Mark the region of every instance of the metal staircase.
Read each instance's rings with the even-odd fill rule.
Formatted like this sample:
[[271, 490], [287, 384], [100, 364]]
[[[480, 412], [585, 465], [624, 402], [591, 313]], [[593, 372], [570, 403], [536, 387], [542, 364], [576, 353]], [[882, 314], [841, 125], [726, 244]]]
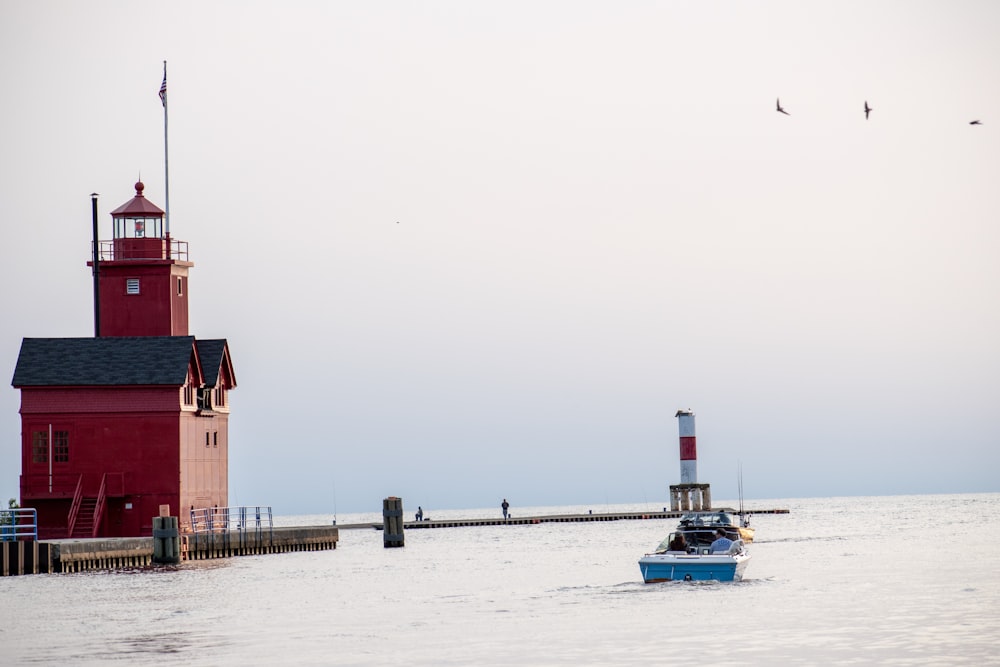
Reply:
[[92, 538], [94, 533], [95, 512], [98, 502], [98, 498], [93, 498], [83, 497], [81, 499], [76, 519], [70, 537], [73, 538]]

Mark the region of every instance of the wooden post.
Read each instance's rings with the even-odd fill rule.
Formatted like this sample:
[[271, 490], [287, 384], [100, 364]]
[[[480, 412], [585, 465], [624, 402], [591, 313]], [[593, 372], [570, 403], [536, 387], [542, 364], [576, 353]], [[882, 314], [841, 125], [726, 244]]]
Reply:
[[175, 564], [180, 562], [178, 523], [178, 517], [153, 517], [153, 562], [161, 564]]
[[402, 500], [397, 497], [390, 497], [383, 500], [383, 539], [385, 548], [396, 547], [404, 547], [403, 507]]

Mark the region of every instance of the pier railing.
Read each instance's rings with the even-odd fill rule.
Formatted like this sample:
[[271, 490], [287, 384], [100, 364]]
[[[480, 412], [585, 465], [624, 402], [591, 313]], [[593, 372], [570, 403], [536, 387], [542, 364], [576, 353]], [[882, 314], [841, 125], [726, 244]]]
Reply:
[[257, 544], [263, 544], [265, 539], [267, 544], [273, 543], [273, 518], [271, 506], [237, 506], [235, 507], [215, 507], [190, 510], [190, 524], [196, 546], [201, 538], [213, 540], [218, 536], [222, 539], [225, 548], [232, 546], [244, 546], [247, 535], [254, 534]]
[[37, 511], [33, 508], [13, 508], [0, 511], [0, 541], [37, 540]]

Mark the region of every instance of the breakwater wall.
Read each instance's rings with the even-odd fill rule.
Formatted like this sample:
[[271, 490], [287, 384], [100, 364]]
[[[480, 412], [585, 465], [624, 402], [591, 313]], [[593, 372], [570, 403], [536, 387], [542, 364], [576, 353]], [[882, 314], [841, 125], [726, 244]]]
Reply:
[[[38, 541], [25, 540], [0, 542], [0, 577], [27, 574], [65, 573], [150, 567], [153, 563], [154, 537], [122, 538], [71, 539]], [[283, 553], [298, 551], [334, 550], [339, 540], [339, 529], [335, 526], [307, 526], [303, 527], [285, 527], [249, 532], [224, 532], [205, 534], [181, 534], [180, 539], [180, 555], [182, 561]]]
[[297, 551], [315, 551], [335, 549], [339, 538], [339, 529], [335, 526], [309, 526], [305, 527], [278, 527], [256, 531], [181, 535], [181, 552], [182, 560], [199, 560], [215, 558], [225, 558], [234, 556], [282, 553]]
[[[632, 520], [677, 519], [689, 512], [667, 511], [626, 511], [628, 512], [563, 514], [555, 515], [542, 515], [502, 518], [483, 518], [407, 521], [403, 524], [405, 529], [421, 529], [513, 525], [528, 525], [561, 522], [584, 522]], [[383, 523], [354, 523], [352, 524], [339, 524], [339, 528], [347, 530], [358, 529], [383, 529]], [[773, 509], [745, 510], [743, 514], [788, 514], [789, 509]], [[723, 511], [735, 515], [735, 511], [727, 509], [723, 510], [716, 509], [712, 511]]]

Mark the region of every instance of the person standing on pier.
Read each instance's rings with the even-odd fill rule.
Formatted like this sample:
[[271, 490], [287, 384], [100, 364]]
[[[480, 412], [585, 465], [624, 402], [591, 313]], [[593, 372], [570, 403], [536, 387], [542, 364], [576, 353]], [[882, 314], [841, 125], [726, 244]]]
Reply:
[[418, 509], [415, 515], [415, 518], [417, 522], [419, 522], [423, 520], [423, 511], [421, 506], [418, 506]]
[[504, 498], [501, 505], [504, 520], [508, 520], [508, 514], [509, 504], [506, 498]]

